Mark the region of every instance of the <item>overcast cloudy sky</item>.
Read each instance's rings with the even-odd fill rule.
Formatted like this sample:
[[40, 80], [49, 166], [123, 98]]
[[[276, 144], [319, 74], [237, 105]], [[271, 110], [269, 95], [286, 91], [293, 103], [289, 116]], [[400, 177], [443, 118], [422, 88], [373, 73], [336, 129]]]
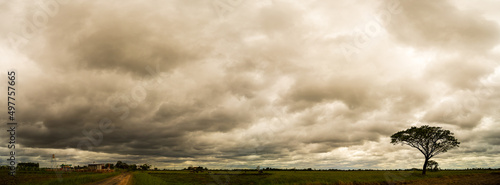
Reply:
[[[17, 139], [17, 156], [20, 162], [40, 162], [42, 166], [49, 167], [52, 153], [56, 155], [58, 162], [76, 165], [122, 161], [129, 163], [149, 163], [161, 168], [183, 168], [193, 164], [213, 168], [263, 167], [301, 168], [421, 168], [424, 156], [409, 146], [392, 145], [389, 138], [393, 133], [413, 126], [426, 124], [451, 130], [461, 143], [460, 147], [435, 157], [442, 168], [500, 167], [500, 92], [500, 2], [492, 0], [474, 1], [463, 0], [451, 1], [318, 1], [244, 0], [182, 1], [54, 1], [0, 1], [0, 57], [2, 77], [11, 69], [17, 70], [16, 101], [18, 126]], [[0, 132], [0, 155], [7, 159], [8, 132]], [[7, 122], [7, 114], [0, 114], [2, 123]], [[7, 105], [4, 91], [0, 104]], [[1, 89], [6, 89], [7, 81], [3, 79]], [[1, 160], [0, 165], [7, 165], [6, 160]]]

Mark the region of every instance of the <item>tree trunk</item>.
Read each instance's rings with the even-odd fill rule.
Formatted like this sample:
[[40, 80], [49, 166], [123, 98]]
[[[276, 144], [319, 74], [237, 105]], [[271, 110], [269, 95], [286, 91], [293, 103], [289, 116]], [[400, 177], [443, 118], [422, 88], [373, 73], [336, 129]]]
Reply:
[[426, 175], [426, 170], [429, 158], [426, 157], [425, 160], [423, 167], [422, 175]]

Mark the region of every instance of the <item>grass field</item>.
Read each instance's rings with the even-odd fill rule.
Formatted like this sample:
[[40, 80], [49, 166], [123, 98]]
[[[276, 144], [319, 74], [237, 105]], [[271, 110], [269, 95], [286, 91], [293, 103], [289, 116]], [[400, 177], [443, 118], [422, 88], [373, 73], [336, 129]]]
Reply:
[[288, 185], [298, 185], [302, 184], [306, 185], [341, 184], [401, 184], [405, 183], [414, 184], [446, 184], [450, 183], [455, 184], [468, 184], [472, 183], [483, 184], [500, 184], [500, 172], [484, 170], [478, 170], [476, 171], [451, 171], [429, 172], [427, 176], [422, 176], [419, 171], [323, 171], [269, 171], [260, 175], [253, 171], [244, 173], [237, 171], [214, 171], [195, 174], [185, 171], [166, 171], [144, 172], [138, 172], [134, 173], [133, 180], [134, 184], [166, 184], [183, 185], [206, 184], [241, 184], [249, 185], [253, 184]]
[[119, 172], [107, 173], [78, 172], [64, 172], [42, 171], [30, 171], [22, 172], [24, 171], [17, 172], [16, 177], [12, 177], [8, 175], [8, 171], [0, 171], [0, 185], [12, 184], [19, 185], [77, 185], [90, 183], [110, 177], [119, 174]]
[[[427, 176], [422, 176], [420, 171], [265, 171], [264, 174], [259, 174], [255, 171], [213, 171], [198, 173], [191, 173], [187, 171], [149, 171], [145, 172], [139, 171], [133, 173], [132, 182], [138, 185], [162, 185], [166, 184], [181, 185], [215, 184], [236, 185], [257, 185], [261, 184], [278, 185], [305, 185], [356, 184], [376, 185], [377, 184], [493, 184], [500, 184], [500, 171], [486, 170], [466, 170], [461, 171], [450, 171], [428, 172]], [[85, 184], [98, 181], [118, 174], [121, 172], [107, 173], [73, 172], [68, 172], [57, 174], [54, 172], [38, 171], [34, 172], [18, 172], [16, 178], [12, 178], [8, 176], [7, 171], [0, 171], [0, 184], [14, 184], [25, 185], [29, 184], [58, 185], [66, 184], [71, 185]]]

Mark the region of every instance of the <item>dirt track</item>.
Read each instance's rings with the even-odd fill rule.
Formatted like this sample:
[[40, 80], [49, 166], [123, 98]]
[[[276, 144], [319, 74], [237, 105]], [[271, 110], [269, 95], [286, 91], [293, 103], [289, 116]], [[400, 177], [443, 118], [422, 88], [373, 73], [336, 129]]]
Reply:
[[122, 174], [109, 178], [93, 183], [87, 185], [127, 185], [130, 183], [131, 175], [130, 173], [122, 173]]

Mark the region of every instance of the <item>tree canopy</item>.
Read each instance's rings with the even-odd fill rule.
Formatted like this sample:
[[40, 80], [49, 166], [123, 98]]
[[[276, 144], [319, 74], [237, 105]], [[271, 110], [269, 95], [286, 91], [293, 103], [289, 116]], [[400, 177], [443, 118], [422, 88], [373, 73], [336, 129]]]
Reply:
[[151, 166], [152, 165], [146, 163], [142, 165], [139, 167], [143, 170], [149, 170]]

